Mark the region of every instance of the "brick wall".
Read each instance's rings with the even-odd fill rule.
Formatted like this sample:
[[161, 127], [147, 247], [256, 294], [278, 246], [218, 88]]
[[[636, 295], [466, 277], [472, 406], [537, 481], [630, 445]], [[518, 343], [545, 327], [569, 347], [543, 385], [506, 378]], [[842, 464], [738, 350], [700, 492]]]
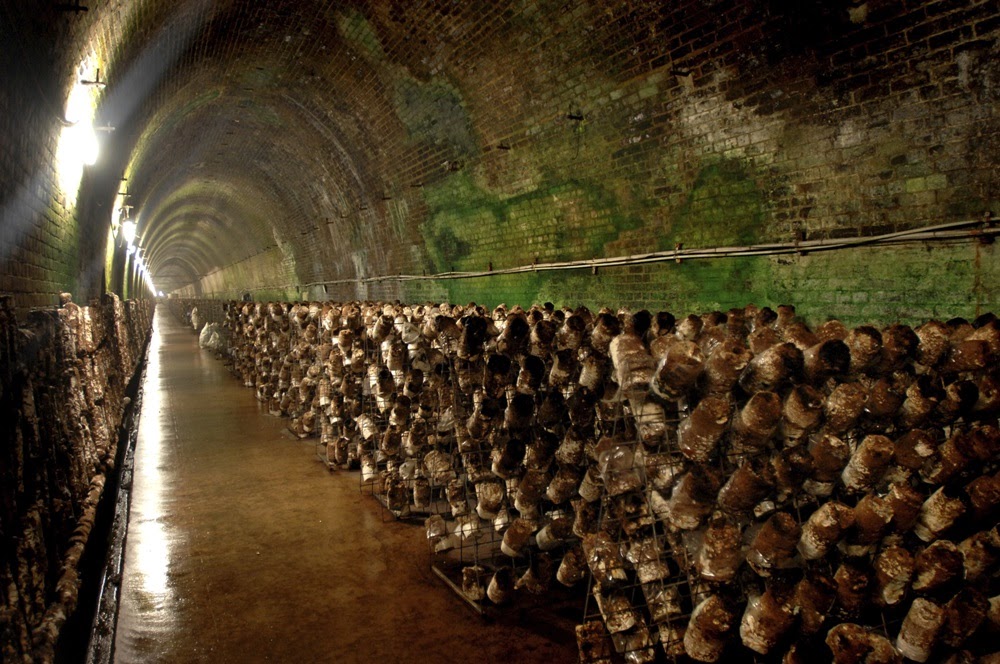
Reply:
[[63, 31], [41, 23], [49, 16], [47, 12], [31, 12], [25, 7], [11, 7], [4, 10], [5, 18], [0, 24], [3, 47], [0, 51], [0, 65], [5, 73], [5, 81], [0, 92], [0, 255], [0, 293], [14, 293], [17, 308], [56, 304], [59, 291], [74, 290], [77, 274], [77, 235], [72, 206], [76, 191], [68, 195], [60, 189], [55, 164], [60, 125], [56, 116], [61, 116], [66, 94], [58, 68], [51, 65], [50, 40], [41, 36], [47, 31], [57, 36]]
[[[523, 121], [506, 129], [510, 150], [489, 151], [465, 176], [448, 176], [437, 187], [441, 197], [428, 197], [432, 215], [421, 226], [435, 269], [483, 269], [531, 262], [666, 249], [679, 242], [692, 247], [869, 234], [978, 215], [996, 205], [998, 179], [975, 147], [981, 135], [996, 140], [995, 67], [986, 63], [996, 46], [995, 8], [984, 3], [872, 4], [852, 22], [846, 8], [778, 10], [768, 3], [716, 3], [712, 11], [690, 16], [688, 5], [665, 17], [659, 9], [565, 15], [542, 11], [528, 21], [539, 26], [540, 46], [525, 49], [528, 61], [497, 82], [492, 68], [454, 66], [475, 93], [472, 105], [499, 122]], [[880, 316], [907, 316], [908, 309], [953, 307], [968, 315], [966, 296], [982, 271], [958, 281], [945, 270], [952, 263], [973, 265], [976, 254], [992, 259], [992, 248], [928, 253], [919, 248], [891, 252], [900, 276], [882, 275], [876, 292], [859, 299], [869, 288], [867, 264], [881, 260], [880, 254], [866, 249], [826, 260], [767, 261], [720, 260], [705, 264], [603, 274], [601, 279], [536, 277], [496, 288], [452, 281], [448, 288], [458, 302], [479, 292], [505, 299], [536, 291], [531, 300], [574, 297], [581, 285], [591, 301], [682, 302], [697, 309], [752, 299], [769, 303], [785, 297], [795, 276], [810, 273], [796, 302], [885, 298]], [[915, 289], [927, 302], [894, 304], [916, 294], [906, 273], [935, 274], [939, 290]], [[509, 87], [541, 91], [510, 108]], [[579, 56], [553, 67], [558, 54], [576, 48]], [[601, 196], [581, 197], [575, 190], [596, 187]], [[530, 86], [513, 81], [514, 75], [532, 78]], [[987, 306], [998, 301], [994, 292], [984, 294]]]
[[[140, 230], [155, 277], [184, 297], [282, 299], [367, 297], [496, 302], [620, 303], [709, 309], [720, 303], [775, 305], [783, 298], [856, 321], [961, 314], [996, 308], [993, 246], [902, 247], [780, 259], [729, 259], [690, 264], [475, 280], [320, 286], [324, 281], [399, 274], [426, 274], [630, 254], [680, 245], [690, 248], [864, 236], [971, 218], [1000, 209], [1000, 177], [992, 159], [1000, 147], [1000, 9], [986, 0], [823, 2], [708, 0], [561, 3], [548, 0], [409, 5], [382, 0], [332, 7], [289, 2], [227, 6], [147, 1], [120, 15], [100, 7], [59, 32], [103, 55], [108, 63], [107, 119], [118, 124], [110, 165], [85, 182], [86, 217], [79, 223], [45, 183], [27, 187], [17, 232], [5, 220], [3, 288], [34, 304], [80, 282], [91, 291], [101, 232], [122, 171], [142, 213]], [[4, 179], [19, 186], [49, 162], [55, 133], [38, 100], [22, 99], [30, 90], [28, 74], [1, 97], [6, 133], [26, 143], [5, 142]], [[157, 53], [159, 68], [138, 86], [137, 73]], [[46, 35], [23, 14], [16, 24]]]
[[[621, 255], [682, 245], [687, 248], [864, 236], [981, 216], [1000, 207], [1000, 176], [987, 155], [1000, 138], [998, 9], [988, 2], [785, 3], [759, 2], [591, 3], [573, 8], [542, 2], [456, 8], [446, 14], [429, 8], [408, 10], [404, 17], [381, 5], [359, 12], [345, 12], [337, 26], [351, 53], [373, 72], [352, 92], [356, 98], [374, 98], [372, 125], [394, 128], [378, 147], [394, 155], [381, 174], [386, 196], [369, 210], [372, 233], [346, 248], [315, 241], [294, 247], [299, 283], [351, 276], [352, 269], [328, 269], [349, 250], [362, 256], [358, 275], [497, 269], [530, 263]], [[940, 247], [915, 245], [783, 258], [723, 259], [637, 268], [421, 283], [328, 287], [329, 297], [474, 300], [486, 304], [545, 301], [675, 308], [684, 311], [794, 301], [809, 314], [862, 321], [974, 315], [997, 306], [994, 247], [967, 243]], [[238, 296], [235, 277], [217, 295]]]

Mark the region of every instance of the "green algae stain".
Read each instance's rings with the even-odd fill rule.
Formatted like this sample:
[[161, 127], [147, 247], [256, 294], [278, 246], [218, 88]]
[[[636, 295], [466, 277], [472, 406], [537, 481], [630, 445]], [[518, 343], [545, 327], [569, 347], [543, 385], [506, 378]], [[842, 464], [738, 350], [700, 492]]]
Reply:
[[[423, 190], [429, 214], [422, 227], [428, 272], [479, 271], [543, 262], [565, 261], [612, 255], [607, 246], [621, 237], [622, 232], [643, 227], [642, 204], [623, 205], [616, 193], [589, 180], [557, 178], [552, 172], [544, 172], [537, 187], [526, 193], [503, 198], [482, 187], [472, 176], [460, 171]], [[485, 304], [573, 300], [573, 303], [648, 302], [652, 292], [657, 306], [709, 304], [725, 309], [768, 298], [782, 289], [763, 278], [761, 259], [741, 257], [690, 261], [647, 272], [626, 290], [584, 270], [567, 273], [532, 273], [524, 275], [439, 282], [453, 301], [475, 301]], [[765, 195], [740, 161], [726, 159], [703, 166], [670, 222], [668, 231], [652, 242], [653, 248], [672, 249], [677, 242], [689, 248], [753, 244], [761, 236], [765, 218]]]
[[385, 53], [374, 29], [368, 20], [357, 10], [350, 9], [338, 14], [337, 18], [339, 31], [344, 38], [358, 48], [362, 54], [367, 55], [372, 61], [380, 61], [385, 59]]
[[[643, 221], [623, 211], [614, 195], [596, 184], [579, 180], [548, 182], [534, 190], [517, 196], [502, 198], [481, 188], [465, 173], [456, 173], [441, 182], [423, 189], [429, 213], [421, 229], [429, 261], [427, 268], [429, 272], [484, 271], [528, 264], [591, 258], [605, 255], [606, 245], [615, 240], [622, 231], [637, 228]], [[490, 279], [441, 282], [456, 301], [509, 302], [533, 301], [542, 293], [552, 291], [552, 277], [548, 272]]]
[[479, 148], [471, 118], [459, 89], [439, 75], [427, 81], [416, 79], [407, 68], [390, 62], [373, 25], [360, 11], [349, 9], [336, 12], [339, 32], [357, 54], [378, 72], [380, 77], [386, 84], [397, 117], [407, 132], [409, 140], [421, 150], [441, 155], [441, 160], [453, 164], [478, 155]]
[[685, 202], [673, 223], [673, 234], [661, 240], [660, 249], [673, 248], [674, 243], [682, 243], [687, 247], [708, 247], [749, 244], [754, 242], [762, 229], [765, 216], [765, 202], [764, 195], [739, 161], [727, 160], [702, 167]]
[[527, 264], [537, 260], [541, 262], [591, 258], [603, 255], [606, 244], [617, 238], [620, 232], [638, 227], [643, 222], [637, 217], [623, 212], [612, 194], [592, 183], [576, 180], [545, 184], [533, 191], [509, 198], [501, 198], [478, 187], [467, 174], [458, 173], [433, 186], [425, 187], [425, 197], [430, 213], [421, 230], [435, 271], [486, 269], [491, 262], [497, 268]]
[[[765, 196], [756, 183], [748, 174], [742, 163], [736, 160], [725, 160], [703, 166], [695, 179], [685, 201], [672, 221], [671, 232], [663, 235], [658, 244], [659, 250], [669, 250], [680, 244], [687, 249], [703, 247], [743, 246], [755, 243], [763, 230], [765, 215]], [[691, 293], [697, 293], [700, 303], [712, 304], [724, 310], [734, 306], [741, 306], [762, 296], [756, 276], [758, 261], [745, 257], [723, 257], [686, 261], [670, 270], [669, 279], [664, 279], [661, 288], [667, 301], [690, 303]]]

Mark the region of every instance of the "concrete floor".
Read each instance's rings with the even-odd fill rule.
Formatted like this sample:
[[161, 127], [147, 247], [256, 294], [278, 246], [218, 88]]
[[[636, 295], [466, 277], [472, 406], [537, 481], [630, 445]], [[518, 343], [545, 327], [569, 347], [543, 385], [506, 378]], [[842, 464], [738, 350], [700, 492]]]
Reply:
[[156, 315], [145, 382], [115, 655], [117, 663], [268, 662], [569, 662], [577, 660], [571, 618], [561, 621], [536, 608], [515, 607], [490, 623], [473, 614], [429, 569], [429, 554], [422, 527], [383, 520], [377, 502], [360, 492], [358, 473], [330, 472], [315, 459], [313, 441], [298, 441], [285, 431], [287, 421], [266, 415], [248, 390], [214, 356], [198, 347], [196, 336], [161, 306]]

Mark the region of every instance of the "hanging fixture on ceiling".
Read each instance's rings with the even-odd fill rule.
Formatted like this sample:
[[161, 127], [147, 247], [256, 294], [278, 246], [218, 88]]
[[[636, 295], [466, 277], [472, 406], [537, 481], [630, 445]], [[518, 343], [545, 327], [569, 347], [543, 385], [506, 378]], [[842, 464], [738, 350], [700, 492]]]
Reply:
[[121, 223], [121, 231], [128, 247], [134, 246], [137, 229], [136, 221], [127, 216]]

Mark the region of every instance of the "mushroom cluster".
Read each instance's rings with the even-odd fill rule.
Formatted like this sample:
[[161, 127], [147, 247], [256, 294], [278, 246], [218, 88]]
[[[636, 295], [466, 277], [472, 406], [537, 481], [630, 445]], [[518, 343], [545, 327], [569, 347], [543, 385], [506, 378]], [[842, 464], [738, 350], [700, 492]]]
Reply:
[[790, 307], [736, 309], [681, 318], [646, 311], [466, 306], [357, 303], [232, 303], [228, 320], [236, 369], [274, 413], [291, 417], [291, 429], [300, 436], [319, 434], [332, 463], [360, 465], [363, 478], [394, 514], [427, 513], [427, 534], [438, 552], [489, 536], [497, 538], [496, 556], [463, 572], [463, 586], [470, 597], [504, 604], [519, 590], [541, 594], [555, 582], [572, 586], [589, 578], [592, 611], [577, 635], [583, 661], [603, 661], [616, 653], [635, 663], [682, 656], [709, 663], [736, 651], [793, 662], [814, 656], [839, 662], [929, 660], [965, 652], [996, 627], [1000, 434], [1000, 325], [994, 316], [906, 325], [848, 327], [833, 319], [811, 330]]

